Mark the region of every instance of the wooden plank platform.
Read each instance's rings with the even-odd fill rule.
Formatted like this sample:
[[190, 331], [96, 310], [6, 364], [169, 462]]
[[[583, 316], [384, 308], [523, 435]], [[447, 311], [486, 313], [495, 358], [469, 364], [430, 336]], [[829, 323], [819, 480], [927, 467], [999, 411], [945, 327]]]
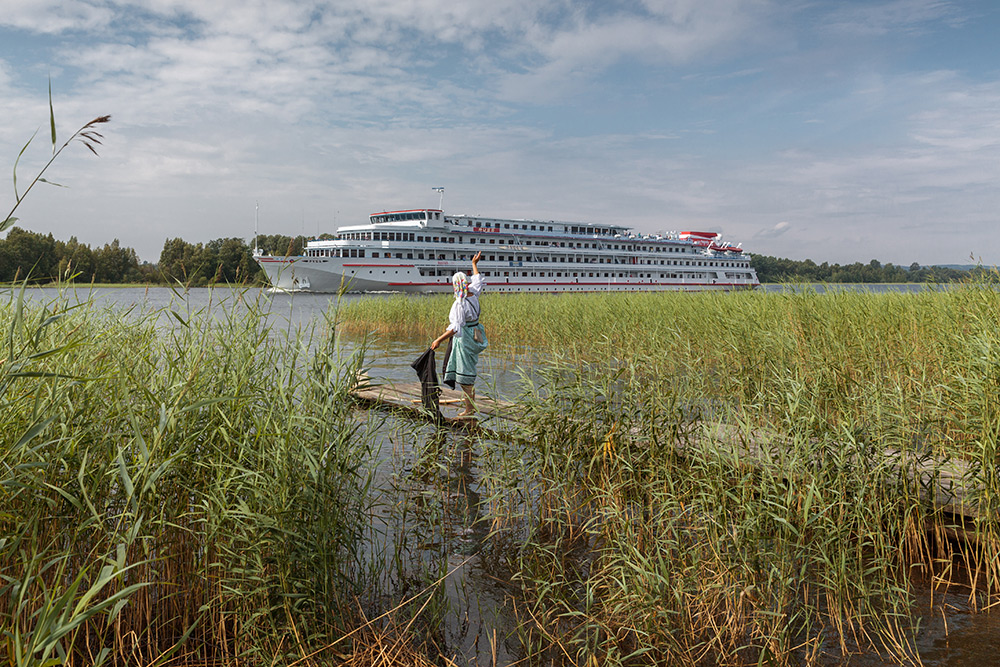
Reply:
[[[912, 454], [891, 450], [885, 452], [886, 483], [895, 475], [908, 478], [917, 484], [923, 495], [940, 510], [962, 521], [980, 516], [981, 511], [976, 502], [970, 500], [979, 490], [974, 482], [970, 484], [968, 462], [956, 458], [945, 461], [919, 460]], [[722, 422], [700, 423], [695, 436], [700, 442], [721, 455], [728, 457], [737, 465], [740, 460], [755, 466], [773, 465], [784, 440], [779, 434], [757, 432], [748, 434]], [[482, 422], [494, 420], [510, 433], [510, 427], [518, 430], [518, 415], [523, 411], [517, 404], [484, 396], [476, 396], [477, 416], [461, 417], [457, 414], [464, 409], [463, 391], [442, 387], [439, 404], [444, 426], [462, 429], [483, 429]], [[368, 384], [368, 378], [361, 378], [361, 385], [352, 393], [362, 403], [400, 411], [431, 421], [435, 419], [434, 415], [423, 408], [421, 401], [421, 385], [417, 382], [389, 382], [377, 385]], [[684, 453], [685, 447], [678, 444], [680, 452]], [[499, 431], [492, 427], [484, 430]]]
[[[445, 425], [460, 428], [478, 427], [486, 418], [499, 418], [510, 420], [515, 413], [514, 403], [477, 395], [475, 401], [478, 415], [471, 417], [463, 417], [458, 414], [464, 410], [464, 392], [442, 386], [439, 401], [439, 406]], [[363, 384], [352, 393], [360, 401], [385, 407], [400, 410], [432, 420], [434, 416], [424, 409], [421, 400], [421, 386], [419, 382], [403, 383], [386, 382], [385, 384], [373, 385]]]

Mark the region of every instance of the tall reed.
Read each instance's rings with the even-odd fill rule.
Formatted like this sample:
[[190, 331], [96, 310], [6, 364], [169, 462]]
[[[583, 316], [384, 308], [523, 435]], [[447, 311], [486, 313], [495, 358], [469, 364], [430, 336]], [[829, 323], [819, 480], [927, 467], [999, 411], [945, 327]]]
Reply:
[[[525, 363], [518, 439], [483, 447], [483, 501], [495, 531], [483, 554], [512, 581], [510, 593], [520, 618], [518, 638], [530, 663], [585, 664], [816, 664], [863, 652], [896, 663], [919, 663], [914, 632], [921, 612], [910, 603], [914, 587], [931, 584], [966, 591], [973, 606], [991, 606], [1000, 587], [996, 447], [1000, 424], [995, 400], [1000, 376], [1000, 294], [989, 284], [971, 284], [947, 291], [912, 293], [828, 292], [581, 295], [483, 295], [483, 318], [494, 354]], [[447, 310], [447, 299], [397, 299], [351, 304], [344, 316], [358, 330], [411, 331], [415, 337], [433, 335]], [[970, 517], [962, 519], [942, 505], [949, 474]]]
[[[33, 305], [14, 295], [0, 312], [0, 427], [5, 435], [0, 456], [0, 593], [7, 652], [14, 664], [42, 664], [54, 656], [71, 664], [120, 663], [324, 664], [350, 655], [363, 627], [394, 645], [447, 642], [434, 625], [454, 611], [446, 588], [456, 531], [471, 530], [488, 574], [500, 578], [517, 624], [506, 643], [529, 664], [817, 664], [864, 652], [894, 663], [916, 663], [914, 589], [925, 582], [966, 592], [974, 606], [993, 605], [1000, 582], [996, 444], [1000, 426], [995, 398], [1000, 381], [1000, 296], [988, 285], [970, 285], [946, 293], [892, 294], [803, 292], [778, 294], [483, 295], [483, 314], [493, 355], [524, 364], [516, 428], [450, 449], [421, 429], [390, 430], [353, 412], [347, 397], [362, 361], [344, 357], [334, 332], [339, 317], [357, 331], [412, 331], [419, 337], [440, 333], [449, 298], [366, 300], [289, 339], [273, 335], [258, 304], [201, 312], [120, 313], [57, 301]], [[388, 478], [371, 467], [389, 448], [417, 450]], [[949, 477], [964, 490], [965, 520], [942, 505], [941, 484]]]
[[326, 331], [302, 330], [288, 339], [272, 336], [263, 309], [246, 293], [244, 306], [189, 313], [180, 302], [164, 314], [100, 310], [90, 304], [70, 307], [64, 299], [38, 304], [13, 295], [0, 311], [0, 432], [4, 433], [0, 450], [0, 573], [0, 616], [8, 658], [15, 665], [67, 664], [200, 662], [313, 664], [350, 650], [350, 641], [335, 642], [357, 627], [373, 574], [362, 548], [370, 530], [370, 445], [348, 397], [362, 357], [345, 355], [331, 334], [334, 321], [322, 323]]
[[[971, 284], [946, 291], [911, 293], [830, 292], [822, 294], [806, 289], [794, 292], [595, 294], [484, 294], [482, 320], [489, 333], [493, 354], [504, 353], [519, 361], [544, 359], [555, 350], [578, 355], [583, 363], [604, 360], [647, 360], [661, 376], [670, 377], [694, 399], [733, 402], [752, 407], [760, 423], [778, 424], [787, 419], [789, 395], [784, 384], [805, 383], [816, 408], [816, 429], [835, 428], [848, 421], [862, 439], [873, 433], [905, 449], [915, 444], [943, 455], [972, 456], [975, 448], [996, 426], [989, 371], [1000, 297], [990, 284]], [[344, 330], [429, 340], [443, 329], [449, 301], [439, 297], [398, 297], [349, 303], [342, 314]]]
[[506, 554], [506, 565], [522, 602], [522, 632], [529, 654], [540, 660], [564, 659], [575, 665], [596, 659], [600, 664], [801, 664], [857, 652], [876, 652], [898, 661], [915, 661], [907, 576], [909, 567], [939, 554], [928, 554], [923, 521], [934, 514], [917, 482], [899, 471], [894, 460], [848, 436], [820, 438], [801, 428], [766, 437], [732, 411], [736, 439], [753, 442], [754, 447], [734, 446], [730, 438], [713, 437], [698, 406], [684, 403], [667, 378], [657, 378], [646, 364], [632, 362], [616, 369], [559, 363], [537, 377], [524, 421], [534, 435], [524, 442], [521, 458], [495, 459], [497, 485], [489, 495], [493, 513], [504, 518], [500, 532], [514, 532], [519, 548]]

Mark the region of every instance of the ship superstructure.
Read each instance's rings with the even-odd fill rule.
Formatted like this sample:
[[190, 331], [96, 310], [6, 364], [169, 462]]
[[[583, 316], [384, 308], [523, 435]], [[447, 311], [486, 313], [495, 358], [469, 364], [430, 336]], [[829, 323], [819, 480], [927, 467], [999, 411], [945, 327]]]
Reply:
[[255, 253], [255, 258], [277, 289], [293, 291], [338, 292], [398, 291], [403, 292], [451, 292], [451, 277], [457, 270], [469, 271], [469, 261], [478, 251], [483, 253], [479, 266], [493, 291], [520, 292], [702, 290], [750, 289], [760, 284], [743, 248], [724, 243], [719, 233], [690, 231], [661, 234], [639, 234], [621, 225], [493, 218], [467, 215], [445, 215], [441, 209], [413, 209], [373, 213], [367, 224], [341, 227], [330, 240], [310, 240], [302, 256], [284, 257]]

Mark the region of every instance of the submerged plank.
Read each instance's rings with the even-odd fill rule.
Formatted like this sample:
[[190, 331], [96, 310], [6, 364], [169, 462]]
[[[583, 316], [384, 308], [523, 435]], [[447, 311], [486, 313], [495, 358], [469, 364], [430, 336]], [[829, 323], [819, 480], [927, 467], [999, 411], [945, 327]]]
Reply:
[[[449, 426], [463, 428], [478, 426], [483, 417], [511, 419], [514, 414], [514, 406], [511, 402], [497, 400], [486, 396], [477, 396], [475, 402], [478, 415], [470, 417], [458, 415], [464, 410], [464, 391], [441, 387], [439, 406], [444, 423]], [[434, 416], [423, 407], [421, 400], [421, 385], [417, 382], [411, 383], [389, 383], [378, 385], [363, 385], [354, 391], [353, 395], [362, 402], [403, 411], [434, 420]]]

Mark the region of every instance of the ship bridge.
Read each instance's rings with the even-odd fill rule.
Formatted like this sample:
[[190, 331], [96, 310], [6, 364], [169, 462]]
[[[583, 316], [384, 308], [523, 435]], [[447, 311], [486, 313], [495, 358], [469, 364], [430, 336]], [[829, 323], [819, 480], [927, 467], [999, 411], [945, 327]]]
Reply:
[[411, 210], [388, 211], [370, 214], [370, 224], [382, 226], [393, 226], [412, 227], [415, 223], [421, 227], [443, 227], [443, 211], [439, 209], [409, 209]]

